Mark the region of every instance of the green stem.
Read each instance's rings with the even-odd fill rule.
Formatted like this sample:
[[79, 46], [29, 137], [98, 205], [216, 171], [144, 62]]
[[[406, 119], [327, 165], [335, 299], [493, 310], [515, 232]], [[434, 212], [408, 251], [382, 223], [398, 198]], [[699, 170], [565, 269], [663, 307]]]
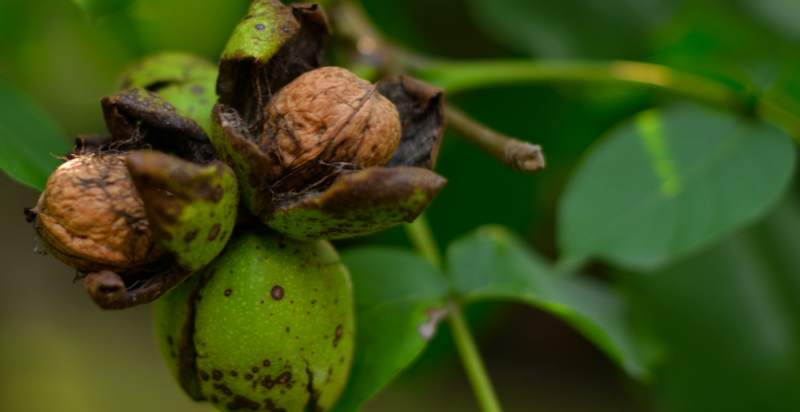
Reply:
[[447, 124], [469, 141], [476, 145], [486, 152], [513, 169], [527, 173], [533, 173], [544, 168], [546, 162], [540, 146], [504, 135], [476, 121], [463, 112], [452, 106], [446, 106], [444, 110]]
[[752, 108], [752, 96], [729, 85], [700, 76], [682, 72], [663, 66], [649, 63], [626, 61], [594, 62], [580, 61], [430, 61], [415, 68], [416, 73], [452, 93], [456, 93], [472, 89], [529, 82], [550, 82], [557, 81], [607, 83], [626, 83], [655, 88], [677, 93], [699, 101], [728, 109], [742, 111]]
[[[478, 402], [483, 412], [501, 412], [502, 410], [475, 342], [465, 318], [460, 304], [451, 298], [448, 303], [448, 318], [451, 328], [452, 335], [468, 377]], [[442, 265], [442, 258], [430, 228], [425, 217], [422, 215], [412, 223], [405, 226], [409, 238], [417, 250], [432, 264], [441, 269]]]
[[405, 225], [406, 231], [409, 238], [413, 245], [426, 260], [437, 268], [442, 268], [442, 258], [426, 218], [423, 213], [413, 223]]
[[450, 94], [486, 87], [524, 83], [555, 82], [600, 83], [616, 83], [636, 85], [665, 91], [745, 117], [757, 117], [784, 129], [800, 144], [800, 116], [782, 106], [779, 102], [760, 96], [748, 87], [736, 86], [706, 77], [684, 72], [660, 65], [640, 62], [622, 61], [589, 62], [585, 61], [491, 61], [446, 61], [426, 60], [414, 62], [409, 61], [408, 66], [415, 74], [442, 87]]
[[499, 412], [502, 410], [475, 342], [459, 304], [451, 300], [449, 307], [449, 318], [452, 334], [463, 364], [481, 408], [485, 412]]

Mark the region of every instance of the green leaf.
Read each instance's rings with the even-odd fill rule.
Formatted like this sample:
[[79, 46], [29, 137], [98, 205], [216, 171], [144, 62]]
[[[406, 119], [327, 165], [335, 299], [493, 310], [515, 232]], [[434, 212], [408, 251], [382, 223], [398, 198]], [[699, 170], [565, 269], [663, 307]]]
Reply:
[[57, 156], [64, 156], [70, 149], [69, 144], [53, 120], [40, 110], [28, 99], [16, 91], [0, 78], [0, 168], [11, 177], [19, 182], [36, 189], [43, 189], [49, 175], [60, 163]]
[[522, 242], [503, 228], [489, 226], [482, 229], [452, 244], [448, 251], [449, 270], [454, 290], [467, 302], [482, 300], [511, 300], [527, 304], [546, 311], [570, 324], [606, 353], [632, 376], [643, 378], [647, 376], [644, 354], [631, 332], [626, 318], [627, 309], [624, 303], [604, 285], [586, 278], [558, 274], [548, 266], [546, 262], [531, 252]]
[[533, 55], [552, 57], [588, 56], [595, 57], [616, 57], [633, 49], [643, 49], [647, 32], [670, 16], [672, 7], [669, 2], [662, 0], [565, 0], [557, 1], [506, 0], [502, 1], [468, 0], [468, 5], [472, 15], [480, 27], [497, 41], [515, 50]]
[[130, 10], [138, 38], [144, 48], [149, 51], [170, 50], [178, 50], [199, 55], [216, 60], [237, 23], [246, 15], [250, 0], [218, 0], [189, 2], [184, 1], [136, 0]]
[[336, 411], [346, 412], [358, 410], [359, 406], [385, 386], [401, 371], [414, 361], [428, 344], [440, 316], [447, 290], [442, 273], [414, 253], [394, 249], [369, 247], [348, 251], [342, 257], [352, 275], [356, 309], [356, 350], [349, 385], [336, 407]]
[[573, 177], [562, 199], [559, 212], [559, 243], [567, 261], [577, 261], [592, 257], [601, 257], [625, 266], [649, 269], [693, 252], [755, 220], [776, 203], [788, 185], [794, 169], [795, 153], [790, 138], [770, 126], [754, 123], [712, 110], [688, 105], [644, 112], [615, 130], [595, 147]]
[[628, 291], [631, 303], [641, 325], [649, 329], [654, 338], [663, 343], [663, 362], [655, 368], [651, 388], [660, 404], [656, 409], [680, 412], [722, 411], [731, 412], [772, 411], [800, 411], [800, 310], [800, 261], [796, 248], [800, 240], [800, 210], [796, 203], [782, 205], [769, 217], [754, 228], [721, 243], [708, 251], [649, 276], [629, 276]]

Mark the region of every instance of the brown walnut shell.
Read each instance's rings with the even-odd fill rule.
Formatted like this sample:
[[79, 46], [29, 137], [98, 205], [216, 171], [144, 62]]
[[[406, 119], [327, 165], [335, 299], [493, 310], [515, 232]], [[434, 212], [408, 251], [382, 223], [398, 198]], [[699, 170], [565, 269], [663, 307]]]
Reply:
[[142, 198], [138, 196], [136, 188], [126, 166], [124, 156], [114, 155], [83, 155], [68, 161], [62, 165], [51, 175], [35, 209], [36, 215], [35, 228], [50, 252], [59, 259], [82, 272], [109, 270], [121, 271], [139, 266], [153, 260], [157, 254]]
[[358, 169], [387, 164], [397, 148], [401, 137], [401, 125], [399, 113], [392, 102], [378, 92], [377, 87], [362, 79], [345, 69], [336, 67], [323, 67], [305, 73], [287, 85], [274, 97], [266, 108], [265, 119], [267, 124], [262, 133], [260, 146], [277, 160], [273, 173], [284, 187], [296, 187], [300, 184], [324, 177], [324, 173], [332, 168], [343, 167]]

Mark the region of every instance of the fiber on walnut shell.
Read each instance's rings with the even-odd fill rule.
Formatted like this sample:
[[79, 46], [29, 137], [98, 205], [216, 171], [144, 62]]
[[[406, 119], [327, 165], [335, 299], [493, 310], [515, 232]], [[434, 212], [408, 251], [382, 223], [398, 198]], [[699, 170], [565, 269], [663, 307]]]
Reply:
[[375, 86], [344, 69], [336, 67], [324, 67], [303, 74], [282, 89], [267, 106], [265, 115], [267, 126], [262, 133], [260, 144], [266, 151], [274, 153], [280, 164], [279, 176], [291, 175], [294, 180], [302, 181], [313, 177], [316, 165], [342, 163], [358, 169], [387, 164], [398, 146], [401, 136], [400, 116], [393, 103], [379, 93]]
[[83, 272], [106, 270], [126, 270], [148, 262], [157, 256], [143, 202], [139, 196], [126, 166], [124, 157], [117, 155], [87, 155], [78, 157], [63, 164], [51, 175], [34, 211], [37, 215], [35, 226], [36, 230], [55, 257]]

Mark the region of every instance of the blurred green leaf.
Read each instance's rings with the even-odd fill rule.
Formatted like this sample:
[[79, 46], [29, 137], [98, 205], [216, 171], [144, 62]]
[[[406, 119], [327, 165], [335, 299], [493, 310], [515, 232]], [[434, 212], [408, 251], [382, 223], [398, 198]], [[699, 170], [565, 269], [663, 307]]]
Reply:
[[150, 52], [169, 50], [177, 50], [197, 54], [216, 61], [233, 29], [238, 22], [247, 12], [250, 0], [215, 0], [198, 2], [149, 0], [137, 0], [132, 8], [131, 13], [140, 40], [145, 49]]
[[336, 407], [336, 411], [355, 411], [365, 401], [374, 395], [417, 358], [426, 346], [438, 321], [437, 310], [442, 307], [447, 288], [442, 273], [415, 254], [396, 249], [368, 247], [349, 251], [342, 256], [352, 275], [356, 309], [356, 351], [349, 384]]
[[11, 177], [19, 182], [39, 190], [43, 189], [49, 174], [57, 167], [60, 162], [56, 157], [65, 155], [71, 148], [55, 123], [49, 116], [38, 109], [31, 101], [14, 90], [6, 83], [0, 79], [0, 168]]
[[800, 2], [793, 0], [740, 0], [753, 16], [763, 21], [772, 30], [796, 41], [800, 39], [800, 27], [797, 23], [800, 18]]
[[644, 48], [647, 35], [658, 23], [670, 17], [673, 3], [663, 0], [571, 0], [549, 1], [511, 0], [500, 1], [468, 0], [468, 5], [479, 26], [498, 42], [523, 53], [552, 57], [619, 57]]
[[135, 0], [71, 0], [91, 19], [96, 19], [104, 17], [108, 15], [116, 13], [129, 8], [137, 1]]
[[685, 105], [643, 112], [614, 131], [594, 148], [579, 168], [563, 195], [559, 212], [559, 242], [566, 261], [578, 261], [591, 257], [602, 257], [628, 267], [652, 268], [697, 250], [761, 216], [778, 200], [788, 185], [794, 168], [795, 152], [790, 138], [776, 129], [697, 106]]
[[467, 302], [482, 300], [512, 300], [528, 304], [548, 312], [571, 325], [604, 351], [630, 374], [643, 379], [647, 374], [643, 352], [638, 348], [627, 322], [627, 310], [623, 302], [603, 285], [589, 279], [572, 276], [561, 276], [549, 267], [547, 263], [533, 253], [518, 239], [504, 229], [496, 226], [489, 226], [453, 243], [448, 251], [449, 271], [454, 290]]
[[800, 240], [800, 210], [795, 203], [781, 205], [770, 217], [754, 228], [722, 243], [705, 253], [649, 276], [629, 276], [628, 294], [640, 324], [664, 344], [662, 363], [654, 369], [653, 392], [662, 409], [677, 412], [725, 411], [732, 412], [771, 411], [779, 412], [800, 410], [800, 318], [800, 265], [796, 248]]

